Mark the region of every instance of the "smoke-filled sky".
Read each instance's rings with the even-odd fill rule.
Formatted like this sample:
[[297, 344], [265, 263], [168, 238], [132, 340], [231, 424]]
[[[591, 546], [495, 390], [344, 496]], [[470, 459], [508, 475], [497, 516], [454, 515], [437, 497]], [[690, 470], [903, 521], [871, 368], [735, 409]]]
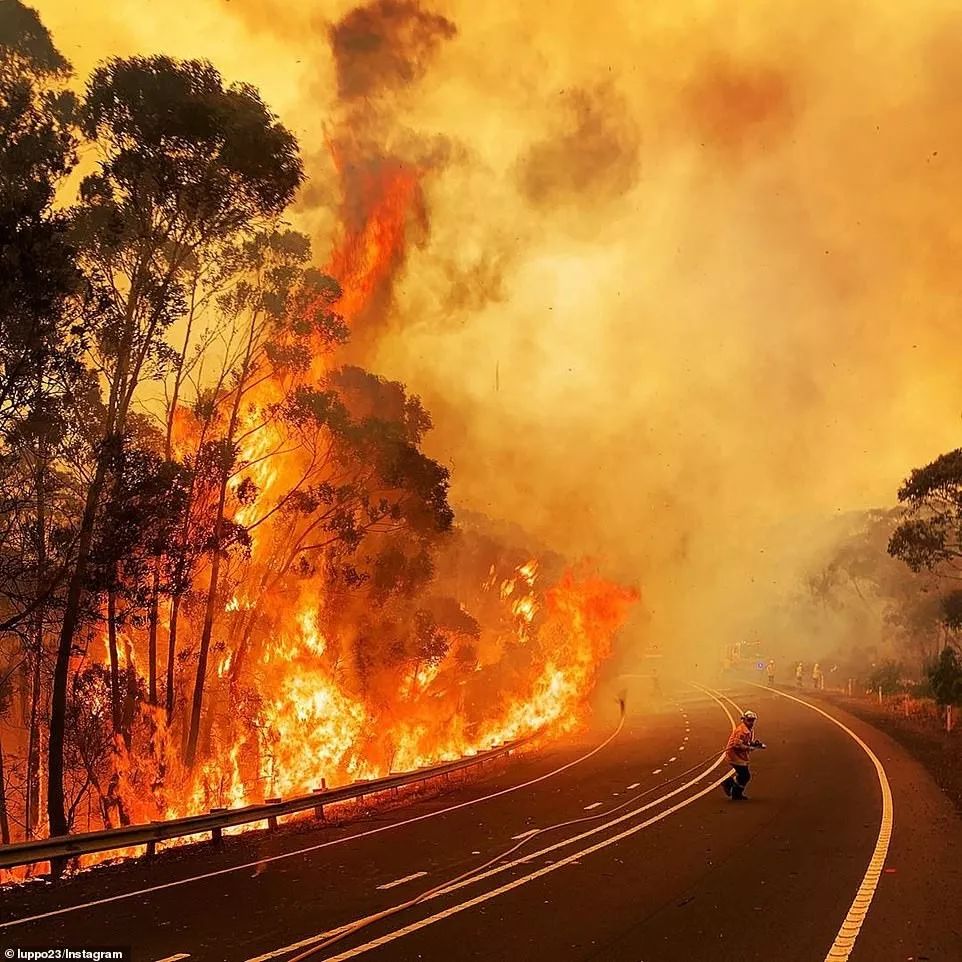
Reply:
[[365, 363], [410, 384], [435, 415], [429, 451], [452, 468], [454, 503], [517, 521], [566, 552], [596, 556], [613, 573], [642, 586], [657, 640], [714, 642], [748, 629], [791, 558], [816, 546], [822, 521], [850, 509], [889, 503], [907, 470], [959, 444], [962, 386], [958, 370], [962, 164], [962, 18], [949, 2], [712, 3], [707, 0], [611, 1], [602, 12], [594, 0], [508, 3], [381, 1], [356, 14], [352, 3], [300, 0], [33, 0], [80, 76], [106, 55], [157, 52], [210, 58], [229, 79], [253, 82], [301, 140], [310, 177], [296, 215], [324, 254], [339, 200], [327, 140], [346, 125], [364, 143], [422, 169], [426, 217], [415, 225], [390, 314]]

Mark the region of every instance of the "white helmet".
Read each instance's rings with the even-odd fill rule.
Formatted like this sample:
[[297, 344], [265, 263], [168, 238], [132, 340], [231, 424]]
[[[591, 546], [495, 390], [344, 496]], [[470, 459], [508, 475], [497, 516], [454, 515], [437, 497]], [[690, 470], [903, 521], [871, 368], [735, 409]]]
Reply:
[[757, 720], [757, 715], [754, 711], [748, 710], [743, 713], [741, 717], [745, 720], [750, 720], [754, 721]]

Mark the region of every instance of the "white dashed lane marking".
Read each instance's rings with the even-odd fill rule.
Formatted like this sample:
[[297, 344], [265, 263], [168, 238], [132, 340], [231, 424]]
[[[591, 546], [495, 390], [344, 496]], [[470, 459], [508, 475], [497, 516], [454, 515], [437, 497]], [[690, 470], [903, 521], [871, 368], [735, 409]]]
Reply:
[[603, 803], [597, 802], [592, 804], [585, 806], [586, 811], [592, 810], [598, 807]]
[[427, 871], [420, 871], [391, 882], [376, 887], [379, 890], [388, 890], [408, 882], [427, 875]]
[[626, 790], [632, 790], [638, 787], [640, 787], [640, 783], [636, 782], [628, 786]]
[[530, 830], [517, 835], [512, 837], [512, 840], [521, 840], [529, 837], [538, 833], [540, 830], [536, 828]]
[[654, 775], [660, 774], [662, 771], [662, 769], [660, 768], [655, 770], [651, 773]]

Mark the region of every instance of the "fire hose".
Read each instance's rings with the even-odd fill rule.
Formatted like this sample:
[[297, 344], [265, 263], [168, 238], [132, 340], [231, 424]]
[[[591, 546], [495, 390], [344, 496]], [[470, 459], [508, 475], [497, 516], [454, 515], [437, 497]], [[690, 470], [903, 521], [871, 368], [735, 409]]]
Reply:
[[[534, 830], [513, 846], [482, 864], [425, 891], [405, 902], [361, 919], [291, 958], [287, 962], [302, 962], [369, 926], [411, 908], [451, 887], [480, 874], [492, 865], [509, 857], [536, 838], [547, 833], [609, 817], [652, 793], [686, 777], [700, 767], [718, 758], [717, 751], [683, 771], [631, 797], [617, 806], [598, 814], [568, 820], [543, 828]], [[620, 733], [625, 723], [625, 698], [619, 698], [620, 708], [620, 719], [616, 728], [603, 744], [606, 745]]]

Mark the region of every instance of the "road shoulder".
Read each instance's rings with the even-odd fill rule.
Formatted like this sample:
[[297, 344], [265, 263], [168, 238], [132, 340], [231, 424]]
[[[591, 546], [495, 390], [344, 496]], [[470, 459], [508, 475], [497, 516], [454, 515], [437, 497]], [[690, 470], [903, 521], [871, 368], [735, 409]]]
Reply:
[[[811, 699], [851, 728], [873, 749], [883, 763], [894, 797], [894, 830], [881, 882], [852, 957], [853, 962], [884, 962], [888, 960], [927, 960], [945, 962], [962, 959], [962, 914], [959, 910], [959, 893], [962, 889], [962, 820], [952, 803], [923, 764], [890, 735], [826, 698]], [[843, 793], [847, 786], [840, 784], [836, 789]]]

